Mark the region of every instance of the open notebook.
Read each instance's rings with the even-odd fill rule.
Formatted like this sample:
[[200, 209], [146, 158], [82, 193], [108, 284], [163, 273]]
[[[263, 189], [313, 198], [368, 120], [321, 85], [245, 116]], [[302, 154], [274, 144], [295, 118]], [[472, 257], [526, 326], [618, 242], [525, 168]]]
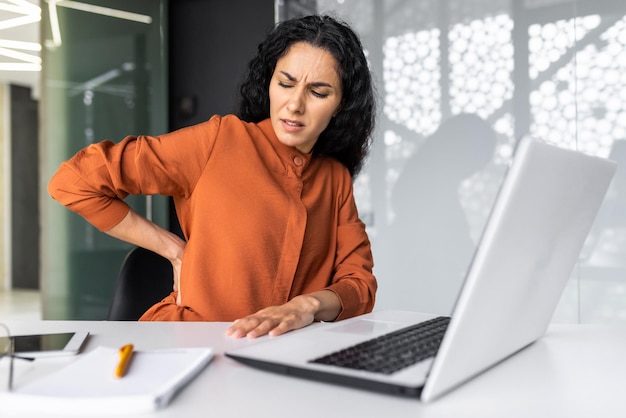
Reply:
[[[380, 311], [335, 323], [319, 324], [250, 346], [229, 351], [226, 355], [248, 365], [271, 371], [381, 392], [412, 396], [427, 402], [434, 399], [529, 345], [544, 334], [616, 169], [615, 162], [552, 146], [539, 140], [527, 138], [520, 142], [512, 164], [503, 183], [451, 316], [427, 324], [428, 332], [437, 338], [421, 336], [406, 343], [408, 348], [399, 355], [393, 351], [408, 339], [398, 332], [435, 316], [410, 312]], [[344, 349], [393, 333], [394, 340], [386, 348], [369, 353], [369, 343], [350, 350]], [[413, 364], [403, 363], [402, 356], [416, 360]], [[397, 363], [391, 366], [380, 365], [391, 358]], [[421, 359], [422, 345], [431, 350]], [[430, 280], [434, 278], [414, 277], [406, 280]], [[380, 286], [384, 286], [384, 278], [379, 278]]]
[[74, 415], [81, 416], [88, 410], [90, 415], [138, 414], [154, 411], [167, 406], [175, 395], [204, 369], [214, 356], [211, 348], [179, 348], [136, 351], [133, 355], [125, 376], [119, 379], [114, 377], [114, 371], [119, 358], [119, 349], [99, 346], [90, 352], [80, 355], [75, 361], [55, 372], [25, 385], [16, 387], [10, 392], [0, 392], [0, 404], [4, 412], [39, 413], [46, 416], [56, 412], [64, 416]]

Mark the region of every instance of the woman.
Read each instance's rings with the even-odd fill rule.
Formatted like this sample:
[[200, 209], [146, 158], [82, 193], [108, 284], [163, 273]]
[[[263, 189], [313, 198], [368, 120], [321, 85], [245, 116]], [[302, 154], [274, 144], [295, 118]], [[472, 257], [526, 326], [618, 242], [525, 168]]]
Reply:
[[[233, 321], [226, 335], [253, 338], [264, 334], [275, 335], [306, 326], [314, 321], [333, 321], [368, 312], [373, 309], [376, 287], [370, 246], [363, 223], [359, 220], [353, 196], [352, 177], [357, 174], [365, 158], [373, 126], [374, 100], [371, 78], [359, 39], [347, 25], [327, 16], [310, 16], [280, 23], [259, 46], [257, 56], [251, 60], [241, 90], [240, 116], [213, 116], [209, 121], [156, 137], [128, 137], [116, 144], [106, 140], [83, 149], [62, 165], [49, 184], [50, 195], [85, 218], [98, 229], [127, 242], [152, 250], [171, 261], [174, 272], [174, 288], [172, 294], [148, 310], [140, 320]], [[186, 241], [141, 217], [122, 200], [129, 194], [160, 194], [172, 196]]]

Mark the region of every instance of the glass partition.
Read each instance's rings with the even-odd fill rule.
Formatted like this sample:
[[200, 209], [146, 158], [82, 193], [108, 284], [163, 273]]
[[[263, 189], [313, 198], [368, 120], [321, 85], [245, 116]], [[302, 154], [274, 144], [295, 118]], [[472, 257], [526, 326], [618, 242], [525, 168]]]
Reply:
[[[374, 145], [365, 170], [354, 180], [360, 215], [366, 221], [373, 248], [379, 287], [377, 308], [399, 308], [449, 314], [516, 143], [519, 137], [529, 133], [557, 145], [620, 161], [626, 158], [626, 4], [621, 0], [412, 0], [284, 0], [277, 2], [280, 19], [318, 12], [330, 13], [349, 22], [360, 33], [377, 83], [380, 111]], [[626, 194], [624, 174], [620, 168], [552, 321], [580, 323], [626, 321]]]
[[[142, 0], [127, 1], [115, 0], [94, 0], [85, 2], [43, 2], [42, 31], [43, 73], [41, 91], [41, 115], [42, 219], [42, 302], [44, 319], [105, 319], [116, 278], [124, 257], [131, 247], [98, 231], [81, 218], [52, 200], [47, 193], [47, 182], [62, 162], [87, 145], [106, 139], [117, 142], [126, 136], [144, 134], [156, 135], [166, 132], [167, 125], [166, 1]], [[163, 197], [130, 196], [127, 200], [136, 210], [167, 228], [167, 200]]]

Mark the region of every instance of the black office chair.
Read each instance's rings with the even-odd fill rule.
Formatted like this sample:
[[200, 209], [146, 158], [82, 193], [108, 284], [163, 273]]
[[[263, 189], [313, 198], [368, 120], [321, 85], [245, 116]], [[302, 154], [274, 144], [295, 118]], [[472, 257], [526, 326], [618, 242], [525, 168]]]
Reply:
[[138, 320], [147, 309], [171, 293], [173, 284], [173, 276], [172, 265], [168, 260], [149, 250], [137, 247], [130, 251], [123, 261], [107, 316], [107, 320], [133, 321]]

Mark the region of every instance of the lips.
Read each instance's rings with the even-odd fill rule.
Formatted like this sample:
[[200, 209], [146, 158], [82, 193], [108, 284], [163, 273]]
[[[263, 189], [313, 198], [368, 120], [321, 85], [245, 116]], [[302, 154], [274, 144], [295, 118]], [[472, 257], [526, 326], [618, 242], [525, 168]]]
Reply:
[[304, 126], [304, 124], [300, 122], [292, 120], [285, 119], [281, 119], [284, 128], [288, 131], [294, 131], [301, 130]]

